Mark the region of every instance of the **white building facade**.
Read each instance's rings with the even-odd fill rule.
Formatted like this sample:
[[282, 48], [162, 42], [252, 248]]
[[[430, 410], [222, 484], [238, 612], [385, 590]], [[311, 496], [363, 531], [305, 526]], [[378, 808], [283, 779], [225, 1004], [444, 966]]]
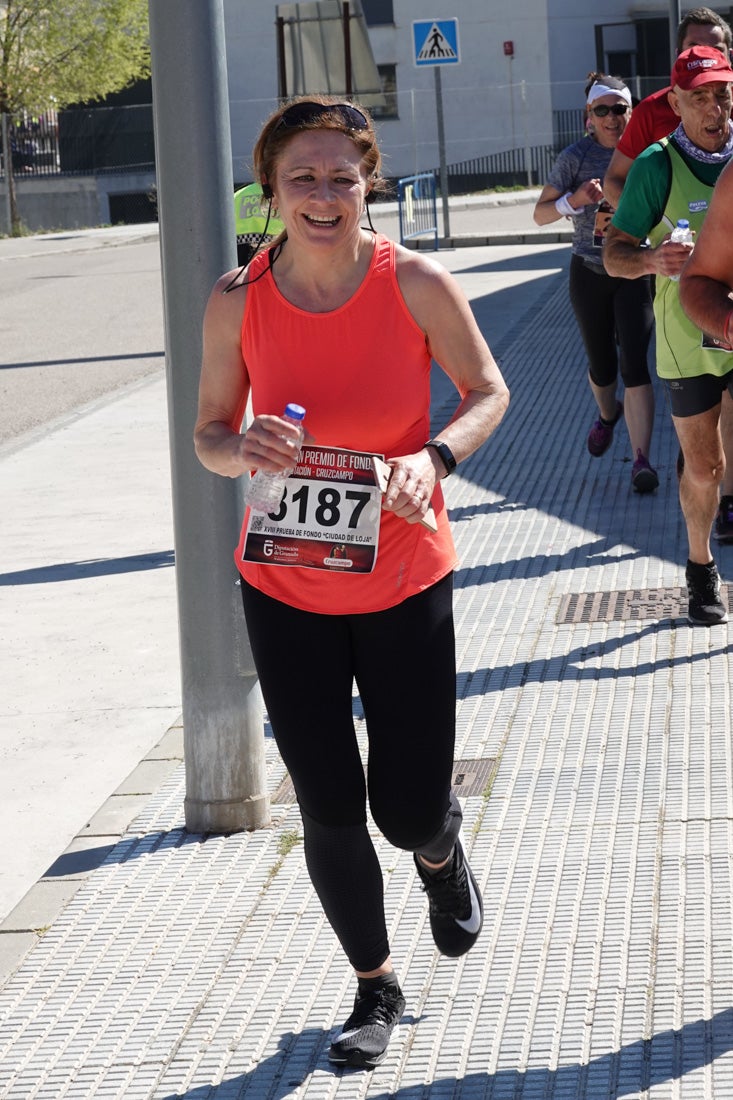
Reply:
[[[439, 66], [447, 164], [451, 165], [512, 149], [563, 144], [579, 135], [563, 129], [563, 111], [577, 118], [588, 72], [600, 68], [632, 80], [632, 89], [641, 96], [667, 82], [669, 71], [669, 0], [597, 0], [591, 5], [579, 5], [576, 0], [452, 0], [452, 4], [421, 0], [361, 0], [374, 56], [387, 94], [387, 109], [380, 112], [377, 120], [386, 176], [397, 177], [438, 168], [439, 160], [435, 67], [416, 67], [413, 24], [457, 19], [460, 63]], [[278, 102], [276, 3], [265, 0], [224, 0], [225, 10], [234, 174], [236, 181], [251, 180], [250, 153], [260, 124]], [[715, 10], [728, 19], [731, 9], [715, 5]]]

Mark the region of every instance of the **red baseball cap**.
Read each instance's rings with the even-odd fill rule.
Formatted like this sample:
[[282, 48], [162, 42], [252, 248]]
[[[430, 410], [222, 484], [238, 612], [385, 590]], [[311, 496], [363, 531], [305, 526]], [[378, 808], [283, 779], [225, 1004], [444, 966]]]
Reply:
[[673, 88], [678, 87], [685, 92], [709, 83], [716, 82], [733, 82], [733, 71], [727, 58], [719, 49], [706, 46], [693, 46], [678, 55], [673, 68], [670, 82]]

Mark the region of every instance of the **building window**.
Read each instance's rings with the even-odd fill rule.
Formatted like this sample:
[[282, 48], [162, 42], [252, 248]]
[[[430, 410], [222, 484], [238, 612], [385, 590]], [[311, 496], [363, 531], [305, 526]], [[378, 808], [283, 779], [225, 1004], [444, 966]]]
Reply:
[[377, 66], [381, 89], [384, 99], [384, 106], [370, 108], [374, 118], [398, 118], [398, 113], [396, 79], [396, 64], [386, 64]]
[[366, 22], [368, 26], [385, 25], [389, 25], [394, 24], [393, 0], [362, 0], [362, 7]]

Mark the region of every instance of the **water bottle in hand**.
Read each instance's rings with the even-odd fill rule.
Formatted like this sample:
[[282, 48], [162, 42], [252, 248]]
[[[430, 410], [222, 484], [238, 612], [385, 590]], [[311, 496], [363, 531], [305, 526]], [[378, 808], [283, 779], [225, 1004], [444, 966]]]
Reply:
[[[687, 219], [679, 219], [670, 236], [670, 241], [676, 243], [688, 243], [692, 244], [694, 240], [693, 234]], [[679, 281], [679, 275], [670, 277], [675, 281]]]
[[[265, 513], [273, 513], [279, 509], [283, 494], [286, 480], [292, 474], [294, 466], [276, 471], [258, 470], [250, 480], [246, 496], [246, 502], [253, 511]], [[282, 418], [300, 427], [300, 442], [303, 438], [303, 421], [306, 411], [302, 406], [290, 402], [286, 407]]]

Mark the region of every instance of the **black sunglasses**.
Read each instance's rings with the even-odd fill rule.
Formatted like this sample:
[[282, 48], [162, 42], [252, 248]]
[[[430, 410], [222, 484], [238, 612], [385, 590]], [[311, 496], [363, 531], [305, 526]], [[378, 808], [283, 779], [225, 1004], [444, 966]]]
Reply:
[[344, 124], [347, 129], [358, 131], [369, 130], [369, 122], [363, 113], [349, 103], [324, 104], [308, 101], [293, 104], [285, 110], [274, 127], [272, 133], [276, 132], [280, 127], [291, 128], [307, 125], [328, 114], [337, 116]]
[[611, 106], [603, 105], [589, 108], [590, 112], [598, 117], [605, 117], [610, 113], [616, 116], [624, 115], [629, 109], [628, 105], [624, 104], [615, 104]]

